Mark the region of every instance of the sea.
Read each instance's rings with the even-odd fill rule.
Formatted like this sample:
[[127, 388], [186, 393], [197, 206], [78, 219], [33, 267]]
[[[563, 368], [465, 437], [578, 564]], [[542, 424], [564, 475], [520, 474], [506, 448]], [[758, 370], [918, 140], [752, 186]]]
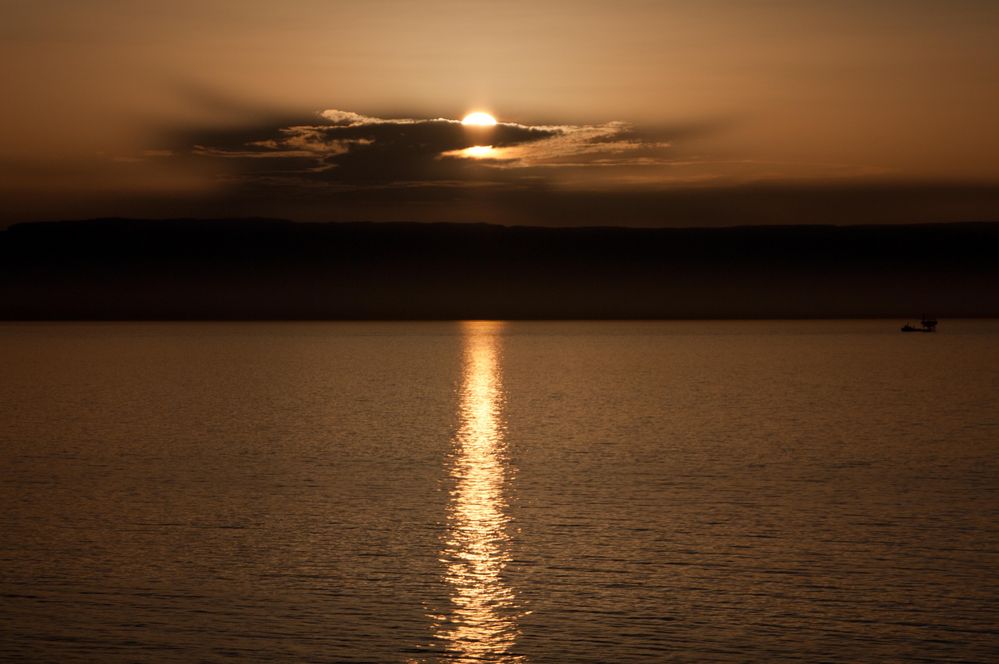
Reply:
[[832, 321], [107, 323], [0, 323], [0, 660], [14, 662], [888, 662], [999, 661], [999, 320], [942, 320], [936, 334], [901, 334], [902, 320]]

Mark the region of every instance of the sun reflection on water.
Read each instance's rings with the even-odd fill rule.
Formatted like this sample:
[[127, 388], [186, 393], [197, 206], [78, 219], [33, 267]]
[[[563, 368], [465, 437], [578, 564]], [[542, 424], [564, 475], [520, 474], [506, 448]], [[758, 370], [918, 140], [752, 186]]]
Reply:
[[519, 634], [518, 619], [520, 615], [514, 591], [504, 580], [503, 571], [510, 559], [507, 506], [504, 491], [507, 473], [502, 411], [503, 394], [499, 357], [500, 332], [504, 324], [497, 322], [464, 322], [464, 370], [460, 400], [460, 427], [453, 442], [450, 475], [453, 483], [448, 506], [447, 529], [442, 559], [446, 566], [445, 579], [450, 588], [451, 607], [447, 615], [439, 616], [436, 636], [443, 640], [450, 655], [462, 662], [485, 661], [518, 662], [523, 659], [510, 653]]

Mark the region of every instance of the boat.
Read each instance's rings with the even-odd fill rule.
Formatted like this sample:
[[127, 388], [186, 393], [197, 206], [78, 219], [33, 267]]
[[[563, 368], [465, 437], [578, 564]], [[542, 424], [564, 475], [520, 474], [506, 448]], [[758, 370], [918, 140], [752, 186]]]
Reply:
[[920, 328], [907, 323], [901, 328], [901, 332], [917, 332], [930, 333], [935, 332], [938, 322], [936, 319], [924, 316], [920, 322]]

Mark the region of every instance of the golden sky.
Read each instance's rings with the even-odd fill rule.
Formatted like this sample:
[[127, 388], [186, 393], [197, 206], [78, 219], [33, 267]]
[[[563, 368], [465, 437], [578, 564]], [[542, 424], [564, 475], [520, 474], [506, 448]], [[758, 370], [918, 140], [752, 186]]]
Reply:
[[[452, 219], [542, 223], [559, 209], [618, 210], [636, 200], [635, 212], [608, 223], [733, 223], [751, 192], [771, 192], [784, 207], [768, 202], [748, 216], [754, 221], [784, 223], [826, 199], [873, 191], [880, 201], [896, 200], [881, 221], [910, 221], [912, 192], [927, 199], [918, 209], [947, 219], [999, 217], [999, 127], [999, 3], [988, 1], [750, 1], [362, 2], [0, 0], [0, 81], [5, 92], [0, 114], [0, 221], [105, 215], [265, 215], [295, 218]], [[471, 110], [487, 110], [501, 121], [493, 134], [470, 134], [457, 122]], [[680, 203], [718, 191], [743, 202], [724, 212]], [[463, 152], [476, 145], [494, 145], [492, 153]]]

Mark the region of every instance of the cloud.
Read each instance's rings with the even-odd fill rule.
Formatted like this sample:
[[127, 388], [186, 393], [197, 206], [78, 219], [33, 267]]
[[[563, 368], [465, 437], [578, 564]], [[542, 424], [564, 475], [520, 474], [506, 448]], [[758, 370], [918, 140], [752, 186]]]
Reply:
[[505, 121], [489, 127], [469, 127], [452, 118], [381, 118], [341, 109], [327, 109], [306, 120], [279, 123], [255, 128], [204, 133], [188, 146], [188, 154], [196, 159], [216, 162], [227, 171], [229, 181], [243, 179], [257, 184], [316, 187], [324, 184], [355, 187], [469, 186], [506, 183], [523, 185], [552, 184], [561, 169], [649, 168], [667, 162], [671, 143], [662, 133], [643, 131], [624, 121], [585, 125], [532, 125]]

